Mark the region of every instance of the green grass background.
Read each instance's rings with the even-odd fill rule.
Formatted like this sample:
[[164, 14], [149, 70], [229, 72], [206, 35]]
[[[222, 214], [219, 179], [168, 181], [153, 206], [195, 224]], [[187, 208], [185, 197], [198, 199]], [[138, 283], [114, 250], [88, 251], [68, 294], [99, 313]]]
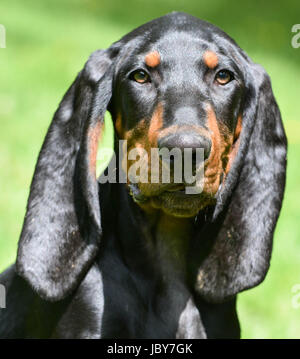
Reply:
[[238, 306], [243, 338], [300, 338], [300, 310], [292, 307], [292, 287], [300, 281], [300, 212], [299, 208], [300, 192], [300, 106], [300, 50], [291, 47], [292, 25], [300, 22], [300, 0], [273, 1], [171, 0], [129, 0], [125, 1], [117, 0], [71, 0], [0, 0], [0, 23], [5, 25], [7, 33], [7, 49], [0, 49], [0, 264], [0, 271], [14, 261], [16, 255], [17, 241], [21, 229], [29, 187], [38, 153], [51, 118], [62, 96], [92, 51], [98, 48], [105, 48], [135, 27], [158, 16], [174, 10], [184, 11], [216, 24], [232, 36], [253, 59], [263, 65], [271, 76], [275, 95], [280, 106], [289, 141], [287, 184], [283, 207], [276, 231], [271, 267], [266, 279], [259, 287], [243, 293], [239, 296]]

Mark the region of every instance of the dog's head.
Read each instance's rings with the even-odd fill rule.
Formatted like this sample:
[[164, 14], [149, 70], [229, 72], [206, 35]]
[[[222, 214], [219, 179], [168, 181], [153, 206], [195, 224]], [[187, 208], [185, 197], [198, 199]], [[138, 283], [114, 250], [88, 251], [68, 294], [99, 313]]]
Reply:
[[[54, 117], [40, 154], [31, 188], [26, 217], [20, 241], [17, 264], [18, 272], [28, 280], [41, 296], [51, 300], [61, 299], [74, 290], [91, 265], [98, 251], [102, 231], [97, 179], [95, 174], [98, 143], [102, 131], [104, 114], [107, 109], [111, 112], [117, 138], [126, 142], [127, 150], [122, 162], [124, 171], [138, 161], [146, 179], [137, 178], [137, 172], [128, 173], [126, 186], [139, 206], [163, 211], [173, 216], [190, 217], [195, 216], [208, 205], [214, 208], [214, 221], [223, 213], [222, 228], [215, 232], [205, 259], [200, 262], [196, 289], [209, 300], [221, 300], [261, 281], [268, 269], [272, 236], [281, 205], [285, 178], [286, 141], [278, 108], [273, 97], [269, 78], [261, 67], [253, 63], [241, 49], [223, 32], [214, 26], [183, 13], [172, 13], [142, 26], [112, 45], [109, 49], [95, 51], [63, 99]], [[190, 165], [192, 173], [196, 174], [202, 168], [204, 176], [201, 193], [191, 194], [185, 191], [191, 184], [183, 177], [181, 181], [175, 181], [176, 154], [167, 159], [159, 152], [157, 169], [159, 173], [166, 163], [170, 169], [170, 180], [166, 182], [160, 174], [155, 182], [150, 180], [154, 172], [151, 154], [152, 149], [181, 150], [190, 149]], [[202, 148], [202, 161], [197, 161], [197, 151]], [[130, 156], [131, 149], [138, 153], [138, 159]]]
[[[136, 160], [135, 156], [127, 155], [128, 185], [134, 187], [133, 196], [140, 205], [161, 209], [171, 215], [189, 217], [194, 216], [207, 205], [215, 203], [218, 190], [225, 179], [236, 154], [243, 121], [243, 108], [247, 94], [247, 85], [255, 74], [249, 72], [249, 65], [240, 49], [222, 32], [211, 25], [188, 16], [175, 14], [152, 22], [134, 31], [125, 37], [127, 47], [116, 62], [111, 108], [115, 123], [116, 132], [119, 139], [126, 140], [127, 152], [136, 150], [144, 176], [140, 172], [138, 178], [130, 173], [130, 167]], [[195, 174], [202, 163], [196, 160], [196, 152], [199, 148], [203, 149], [204, 171], [204, 182], [198, 194], [186, 193], [187, 184], [183, 175], [181, 181], [175, 181], [174, 170], [181, 172], [184, 167], [181, 160], [185, 157], [183, 151], [187, 149], [191, 150], [190, 163], [191, 171]], [[153, 149], [159, 149], [158, 181], [153, 181], [155, 168], [154, 161], [155, 157], [150, 155]], [[163, 165], [169, 165], [170, 177], [163, 178]], [[164, 150], [168, 150], [170, 155], [164, 157]]]

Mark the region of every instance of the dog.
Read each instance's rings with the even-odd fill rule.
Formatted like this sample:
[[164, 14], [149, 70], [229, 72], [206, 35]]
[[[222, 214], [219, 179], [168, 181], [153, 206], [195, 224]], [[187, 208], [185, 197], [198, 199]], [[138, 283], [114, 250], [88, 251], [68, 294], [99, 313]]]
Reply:
[[[263, 281], [269, 266], [274, 231], [281, 207], [285, 184], [287, 142], [279, 110], [273, 95], [269, 77], [261, 66], [254, 63], [228, 35], [213, 25], [184, 13], [174, 12], [154, 20], [132, 31], [107, 49], [94, 52], [63, 98], [49, 128], [36, 165], [15, 264], [0, 275], [0, 283], [5, 286], [7, 307], [0, 313], [0, 338], [149, 338], [153, 339], [240, 338], [240, 328], [236, 310], [236, 297], [239, 292], [254, 287]], [[104, 114], [108, 110], [111, 114], [115, 130], [115, 150], [120, 162], [114, 169], [126, 171], [134, 162], [119, 151], [117, 144], [122, 139], [130, 150], [137, 150], [143, 166], [152, 149], [191, 149], [192, 169], [194, 175], [201, 166], [203, 173], [202, 191], [192, 194], [187, 193], [188, 184], [184, 181], [166, 183], [160, 178], [154, 183], [139, 181], [137, 175], [115, 183], [101, 183], [96, 175], [97, 148], [104, 128]], [[159, 166], [168, 162], [172, 177], [174, 173], [174, 156], [168, 159], [159, 156]], [[202, 161], [196, 161], [197, 149], [202, 149]], [[146, 177], [152, 175], [149, 165], [146, 169]]]

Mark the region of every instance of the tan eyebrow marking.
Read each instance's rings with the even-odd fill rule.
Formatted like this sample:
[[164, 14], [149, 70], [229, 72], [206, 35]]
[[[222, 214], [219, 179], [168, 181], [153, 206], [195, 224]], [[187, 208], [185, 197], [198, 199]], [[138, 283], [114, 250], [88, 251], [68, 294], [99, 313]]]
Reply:
[[145, 56], [145, 62], [147, 66], [151, 67], [155, 67], [159, 65], [161, 60], [160, 55], [158, 52], [159, 51], [153, 51], [149, 53]]
[[208, 50], [203, 54], [203, 59], [205, 64], [211, 69], [215, 68], [218, 64], [218, 57], [216, 53], [212, 51]]

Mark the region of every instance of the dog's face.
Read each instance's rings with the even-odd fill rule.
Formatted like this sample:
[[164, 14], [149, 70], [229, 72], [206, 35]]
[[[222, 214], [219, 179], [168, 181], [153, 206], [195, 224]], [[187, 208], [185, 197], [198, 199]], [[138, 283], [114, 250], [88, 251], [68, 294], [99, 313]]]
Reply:
[[[204, 207], [215, 202], [218, 189], [225, 179], [235, 153], [242, 123], [240, 112], [244, 87], [244, 76], [236, 61], [226, 48], [222, 47], [206, 28], [199, 28], [188, 31], [175, 31], [167, 32], [163, 29], [150, 32], [145, 41], [141, 41], [132, 51], [123, 58], [119, 65], [115, 78], [113, 102], [114, 108], [115, 127], [119, 139], [127, 140], [127, 152], [135, 148], [139, 154], [138, 160], [147, 167], [147, 183], [140, 181], [134, 184], [136, 198], [143, 198], [143, 206], [161, 209], [171, 215], [187, 217], [195, 216]], [[191, 157], [193, 173], [196, 174], [203, 163], [195, 161], [195, 150], [200, 147], [204, 152], [204, 176], [203, 191], [198, 194], [187, 194], [185, 190], [187, 184], [183, 178], [181, 183], [174, 183], [174, 166], [170, 165], [171, 173], [171, 181], [166, 184], [160, 175], [158, 183], [151, 183], [151, 148], [166, 148], [171, 151], [175, 149], [183, 150], [189, 148], [194, 153]], [[160, 157], [160, 173], [165, 161]], [[131, 159], [127, 161], [127, 169], [135, 161]]]

